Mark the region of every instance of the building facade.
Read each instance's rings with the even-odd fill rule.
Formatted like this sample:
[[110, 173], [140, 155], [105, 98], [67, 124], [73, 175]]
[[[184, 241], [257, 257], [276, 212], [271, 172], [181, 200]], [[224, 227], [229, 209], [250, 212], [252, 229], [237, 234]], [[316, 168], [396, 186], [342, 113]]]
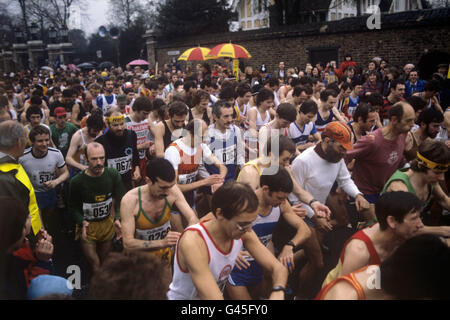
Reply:
[[261, 29], [270, 27], [270, 20], [268, 6], [273, 5], [275, 0], [234, 0], [232, 3], [232, 10], [238, 13], [238, 18], [239, 30], [244, 30], [242, 31]]

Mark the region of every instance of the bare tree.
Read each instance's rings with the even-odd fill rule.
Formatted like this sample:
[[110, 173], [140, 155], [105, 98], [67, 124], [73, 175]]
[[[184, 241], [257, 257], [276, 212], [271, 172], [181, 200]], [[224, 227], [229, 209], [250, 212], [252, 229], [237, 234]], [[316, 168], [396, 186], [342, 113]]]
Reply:
[[137, 17], [140, 11], [144, 10], [142, 6], [138, 0], [109, 0], [109, 6], [113, 14], [113, 22], [117, 25], [129, 30], [133, 22]]
[[57, 28], [60, 29], [66, 26], [70, 17], [70, 9], [72, 5], [76, 4], [83, 5], [85, 2], [85, 0], [27, 0], [28, 4], [28, 10], [32, 16], [37, 17], [44, 20], [49, 24], [53, 25]]

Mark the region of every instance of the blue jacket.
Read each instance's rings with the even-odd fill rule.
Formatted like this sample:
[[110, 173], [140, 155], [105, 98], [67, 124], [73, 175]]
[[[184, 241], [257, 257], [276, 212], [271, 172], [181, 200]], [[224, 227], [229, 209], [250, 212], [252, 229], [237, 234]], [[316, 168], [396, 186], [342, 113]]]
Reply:
[[405, 83], [405, 96], [406, 98], [410, 97], [413, 93], [418, 92], [423, 92], [424, 90], [425, 81], [419, 79], [414, 86], [413, 86], [409, 80]]

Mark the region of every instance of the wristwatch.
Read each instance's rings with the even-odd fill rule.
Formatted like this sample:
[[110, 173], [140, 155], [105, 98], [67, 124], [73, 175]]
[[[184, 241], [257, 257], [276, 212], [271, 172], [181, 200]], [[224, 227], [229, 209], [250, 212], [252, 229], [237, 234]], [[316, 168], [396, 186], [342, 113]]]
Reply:
[[317, 202], [318, 200], [313, 198], [308, 204], [310, 207], [313, 202]]
[[292, 241], [289, 241], [286, 245], [292, 246], [293, 248], [294, 250], [296, 246]]
[[287, 290], [282, 286], [276, 286], [272, 288], [272, 292], [277, 291], [281, 291], [285, 292]]

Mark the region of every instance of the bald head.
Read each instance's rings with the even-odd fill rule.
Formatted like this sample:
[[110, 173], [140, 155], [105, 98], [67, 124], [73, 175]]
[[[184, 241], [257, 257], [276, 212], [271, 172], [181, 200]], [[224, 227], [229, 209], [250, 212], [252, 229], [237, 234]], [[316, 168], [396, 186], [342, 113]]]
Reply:
[[415, 112], [412, 106], [408, 103], [404, 101], [400, 101], [395, 104], [390, 108], [388, 112], [389, 118], [392, 123], [396, 128], [399, 133], [405, 133], [411, 130], [414, 125], [415, 117]]
[[85, 153], [86, 156], [89, 160], [89, 155], [93, 153], [103, 152], [104, 155], [104, 149], [103, 145], [97, 142], [92, 142], [87, 145]]

